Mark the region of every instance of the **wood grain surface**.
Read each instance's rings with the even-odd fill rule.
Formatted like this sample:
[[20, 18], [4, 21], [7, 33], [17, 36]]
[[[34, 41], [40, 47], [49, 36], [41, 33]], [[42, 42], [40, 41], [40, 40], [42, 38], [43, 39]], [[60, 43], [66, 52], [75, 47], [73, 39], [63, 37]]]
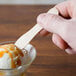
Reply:
[[[43, 37], [39, 35], [36, 36], [31, 42], [35, 47], [37, 50], [37, 56], [35, 60], [32, 64], [28, 70], [27, 75], [30, 76], [76, 76], [76, 55], [69, 55], [65, 53], [66, 52], [62, 50], [57, 47], [52, 43], [51, 38], [51, 33], [49, 36], [45, 37]], [[54, 6], [50, 5], [52, 6], [42, 5], [27, 5], [29, 6], [25, 5], [0, 5], [0, 42], [7, 41], [16, 41], [18, 37], [19, 37], [24, 33], [26, 32], [36, 24], [36, 20], [37, 16], [41, 13], [47, 12], [47, 10]]]

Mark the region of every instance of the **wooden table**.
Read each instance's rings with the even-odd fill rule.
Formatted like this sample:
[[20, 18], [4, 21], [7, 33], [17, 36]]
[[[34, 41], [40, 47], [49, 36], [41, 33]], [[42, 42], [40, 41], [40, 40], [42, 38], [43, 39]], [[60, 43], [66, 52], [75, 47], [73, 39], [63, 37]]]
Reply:
[[[37, 51], [37, 57], [36, 59], [28, 70], [28, 76], [76, 76], [76, 55], [69, 55], [64, 52], [66, 51], [61, 50], [54, 45], [51, 41], [51, 35], [46, 37], [44, 37], [37, 35], [32, 41], [31, 43], [36, 47]], [[29, 6], [28, 4], [28, 6], [24, 5], [0, 5], [0, 42], [5, 41], [13, 41], [17, 40], [17, 38], [27, 31], [32, 27], [33, 27], [34, 24], [36, 24], [36, 17], [41, 13], [48, 11], [48, 9], [52, 7], [53, 6], [49, 6], [43, 5], [44, 6], [38, 5], [40, 6], [33, 5]]]

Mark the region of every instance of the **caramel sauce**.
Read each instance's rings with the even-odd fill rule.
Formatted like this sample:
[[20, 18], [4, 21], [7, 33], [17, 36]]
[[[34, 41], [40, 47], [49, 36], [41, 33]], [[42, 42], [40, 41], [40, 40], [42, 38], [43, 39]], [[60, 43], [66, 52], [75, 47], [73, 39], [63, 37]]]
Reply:
[[10, 53], [8, 53], [11, 59], [12, 64], [11, 65], [12, 68], [16, 68], [15, 62], [14, 62], [13, 58], [12, 53], [8, 52]]
[[[4, 51], [0, 51], [0, 58], [2, 58], [5, 53], [9, 53], [8, 54], [11, 59], [11, 64], [12, 62], [11, 66], [12, 68], [16, 68], [16, 65], [20, 66], [21, 64], [20, 56], [21, 57], [23, 57], [24, 56], [21, 50], [17, 48], [14, 44], [8, 44], [6, 45], [1, 45], [0, 48], [4, 49]], [[19, 57], [18, 58], [16, 62], [12, 59], [15, 57]], [[13, 55], [10, 51], [10, 50], [13, 51], [13, 52], [15, 56], [13, 58]]]
[[17, 63], [20, 67], [21, 64], [21, 62], [20, 58], [17, 62]]
[[5, 52], [4, 51], [0, 51], [0, 58], [3, 57], [3, 56]]

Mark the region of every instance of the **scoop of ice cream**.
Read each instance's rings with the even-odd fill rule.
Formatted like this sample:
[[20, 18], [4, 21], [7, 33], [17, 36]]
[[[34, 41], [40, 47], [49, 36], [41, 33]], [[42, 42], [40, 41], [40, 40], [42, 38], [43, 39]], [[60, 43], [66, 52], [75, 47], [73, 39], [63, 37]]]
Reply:
[[5, 45], [1, 45], [0, 48], [0, 69], [8, 69], [15, 68], [21, 65], [22, 64], [21, 60], [23, 56], [24, 58], [24, 56], [23, 52], [19, 49], [13, 44], [7, 44]]

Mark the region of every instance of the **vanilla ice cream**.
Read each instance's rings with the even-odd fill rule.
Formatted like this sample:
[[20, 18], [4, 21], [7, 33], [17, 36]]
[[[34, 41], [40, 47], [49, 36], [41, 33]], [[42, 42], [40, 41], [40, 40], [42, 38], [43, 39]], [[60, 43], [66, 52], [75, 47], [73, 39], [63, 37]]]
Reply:
[[24, 56], [23, 52], [19, 49], [13, 44], [7, 44], [5, 45], [1, 45], [0, 48], [0, 69], [8, 69], [15, 68], [21, 65], [22, 65], [22, 59]]
[[1, 43], [0, 46], [0, 76], [26, 76], [26, 72], [28, 68], [34, 60], [36, 56], [36, 51], [34, 47], [30, 44], [28, 44], [25, 48], [21, 50], [17, 48], [14, 44], [8, 44], [13, 42], [3, 42], [5, 43]]

